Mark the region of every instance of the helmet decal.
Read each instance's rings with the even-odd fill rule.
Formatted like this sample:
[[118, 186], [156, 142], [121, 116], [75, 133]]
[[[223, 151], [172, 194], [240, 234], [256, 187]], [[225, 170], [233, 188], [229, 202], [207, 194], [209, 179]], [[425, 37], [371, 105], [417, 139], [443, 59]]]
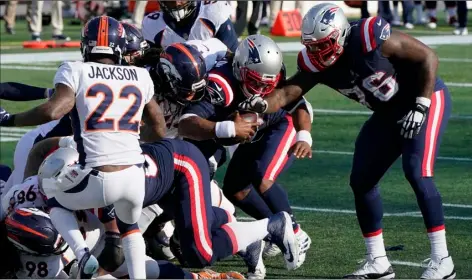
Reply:
[[255, 64], [262, 63], [259, 52], [255, 44], [252, 40], [248, 39], [247, 42], [249, 49], [248, 65], [249, 64]]
[[335, 12], [340, 8], [338, 7], [333, 7], [327, 10], [326, 10], [322, 17], [320, 22], [323, 24], [328, 25], [333, 21], [335, 17]]

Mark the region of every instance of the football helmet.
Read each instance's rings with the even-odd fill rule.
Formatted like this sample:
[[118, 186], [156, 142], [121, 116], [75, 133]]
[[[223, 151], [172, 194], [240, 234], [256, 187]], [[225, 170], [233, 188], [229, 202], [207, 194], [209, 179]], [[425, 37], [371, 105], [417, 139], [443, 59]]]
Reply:
[[316, 67], [321, 70], [334, 64], [344, 51], [344, 47], [346, 43], [346, 39], [350, 32], [350, 25], [342, 9], [337, 5], [330, 3], [322, 3], [312, 7], [303, 18], [302, 25], [301, 39], [302, 43], [306, 47], [309, 60]]
[[85, 62], [90, 61], [92, 57], [111, 57], [116, 63], [120, 63], [122, 55], [126, 52], [126, 33], [121, 23], [112, 17], [104, 16], [100, 16], [92, 19], [86, 23], [82, 30], [81, 39], [81, 51]]
[[257, 94], [263, 96], [272, 92], [277, 85], [281, 76], [281, 71], [283, 63], [283, 57], [282, 52], [276, 43], [271, 39], [263, 35], [250, 35], [241, 42], [235, 52], [232, 64], [234, 75], [238, 81], [242, 82], [242, 89], [246, 97], [250, 97]]
[[158, 1], [160, 5], [161, 10], [166, 14], [172, 17], [173, 18], [178, 22], [188, 17], [193, 14], [196, 10], [197, 6], [197, 1]]
[[128, 23], [122, 22], [126, 35], [126, 50], [124, 54], [123, 54], [125, 59], [127, 63], [133, 65], [135, 59], [142, 56], [146, 50], [150, 48], [141, 31], [133, 25]]
[[163, 95], [165, 98], [182, 105], [201, 100], [206, 92], [207, 78], [206, 66], [205, 61], [200, 52], [191, 46], [184, 43], [174, 43], [164, 49], [160, 56], [156, 69], [158, 81], [155, 82], [156, 92]]
[[20, 208], [13, 211], [6, 217], [5, 222], [8, 239], [13, 243], [16, 248], [22, 252], [33, 255], [42, 256], [59, 255], [63, 253], [68, 247], [67, 243], [63, 239], [53, 225], [48, 214], [41, 210], [34, 208]]

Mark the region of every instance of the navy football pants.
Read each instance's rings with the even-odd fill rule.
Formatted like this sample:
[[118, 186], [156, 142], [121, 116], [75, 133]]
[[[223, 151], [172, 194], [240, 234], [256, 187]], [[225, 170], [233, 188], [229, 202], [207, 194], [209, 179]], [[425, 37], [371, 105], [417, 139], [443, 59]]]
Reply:
[[[234, 153], [229, 163], [224, 179], [223, 189], [225, 195], [229, 200], [237, 205], [239, 204], [234, 197], [235, 194], [243, 190], [254, 187], [259, 192], [259, 188], [263, 180], [275, 182], [280, 173], [290, 167], [294, 160], [294, 156], [289, 154], [289, 150], [294, 143], [296, 134], [291, 116], [287, 115], [285, 119], [267, 129], [261, 139], [251, 143], [240, 145]], [[272, 213], [277, 213], [282, 209], [271, 209]], [[291, 208], [282, 210], [291, 213]], [[254, 218], [267, 218], [265, 216]]]
[[203, 155], [197, 147], [190, 143], [182, 141], [174, 143], [174, 167], [175, 171], [174, 178], [174, 217], [176, 228], [178, 232], [183, 255], [188, 264], [192, 267], [204, 267], [212, 264], [216, 261], [235, 253], [237, 242], [232, 231], [226, 231], [224, 224], [232, 221], [232, 216], [222, 209], [212, 207], [211, 202], [210, 176], [207, 161]]
[[424, 123], [419, 134], [412, 139], [405, 139], [400, 134], [401, 125], [396, 123], [402, 116], [382, 115], [376, 112], [369, 118], [363, 126], [356, 141], [350, 183], [355, 196], [355, 202], [357, 215], [363, 235], [367, 237], [378, 235], [383, 231], [381, 221], [383, 214], [382, 203], [377, 184], [384, 174], [401, 154], [402, 158], [402, 165], [405, 176], [415, 192], [418, 204], [422, 213], [427, 230], [431, 232], [444, 229], [444, 218], [441, 197], [433, 181], [434, 164], [439, 152], [440, 143], [451, 113], [451, 101], [449, 91], [445, 88], [434, 93], [431, 98], [432, 102]]

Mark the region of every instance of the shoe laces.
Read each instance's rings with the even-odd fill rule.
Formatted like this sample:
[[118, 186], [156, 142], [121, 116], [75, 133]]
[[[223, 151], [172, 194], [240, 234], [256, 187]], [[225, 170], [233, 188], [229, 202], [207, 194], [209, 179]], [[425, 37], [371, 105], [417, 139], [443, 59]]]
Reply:
[[424, 260], [421, 265], [422, 268], [429, 269], [436, 271], [438, 270], [439, 264], [439, 263], [434, 261], [433, 259], [429, 258], [428, 258]]

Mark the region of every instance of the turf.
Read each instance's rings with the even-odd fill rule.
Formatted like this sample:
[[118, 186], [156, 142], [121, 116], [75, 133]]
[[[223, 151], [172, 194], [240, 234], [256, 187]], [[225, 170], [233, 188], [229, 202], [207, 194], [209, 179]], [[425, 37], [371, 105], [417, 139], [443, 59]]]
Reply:
[[[286, 187], [297, 217], [303, 228], [311, 236], [313, 243], [305, 264], [298, 270], [291, 272], [285, 271], [281, 256], [266, 261], [268, 278], [338, 278], [354, 269], [364, 253], [364, 247], [354, 211], [354, 202], [348, 183], [352, 157], [348, 154], [353, 150], [354, 141], [361, 126], [368, 116], [359, 114], [349, 115], [339, 115], [331, 113], [316, 114], [312, 132], [315, 152], [313, 159], [296, 161], [289, 171], [280, 177], [280, 182]], [[472, 97], [469, 86], [449, 86], [453, 99], [453, 114], [456, 118], [451, 119], [443, 140], [440, 156], [449, 158], [437, 160], [435, 170], [436, 182], [443, 196], [445, 207], [447, 234], [450, 252], [454, 259], [458, 278], [472, 278], [472, 192], [470, 188], [472, 184], [472, 140], [471, 119]], [[387, 252], [392, 261], [407, 263], [393, 265], [398, 278], [418, 278], [422, 270], [418, 265], [429, 255], [429, 244], [414, 195], [403, 175], [400, 162], [396, 162], [381, 182], [384, 211], [389, 214], [384, 220], [384, 237], [387, 246], [404, 245], [403, 250]], [[439, 73], [447, 83], [470, 83], [472, 49], [468, 46], [456, 46], [448, 45], [436, 47], [439, 58], [456, 58], [460, 60], [453, 62], [444, 61], [440, 64]], [[320, 85], [309, 93], [307, 97], [315, 109], [349, 110], [366, 111], [363, 107]], [[43, 87], [51, 86], [54, 70], [20, 70], [0, 69], [0, 82], [12, 81], [21, 82]], [[0, 163], [11, 165], [15, 142], [0, 142]], [[242, 262], [237, 256], [217, 264], [215, 270], [245, 270]], [[2, 101], [1, 106], [12, 112], [17, 112], [32, 107], [35, 103], [18, 103]], [[296, 67], [294, 54], [285, 54], [285, 60], [289, 73], [293, 73]], [[52, 69], [57, 63], [41, 65]], [[218, 172], [218, 179], [222, 178], [224, 168]]]

